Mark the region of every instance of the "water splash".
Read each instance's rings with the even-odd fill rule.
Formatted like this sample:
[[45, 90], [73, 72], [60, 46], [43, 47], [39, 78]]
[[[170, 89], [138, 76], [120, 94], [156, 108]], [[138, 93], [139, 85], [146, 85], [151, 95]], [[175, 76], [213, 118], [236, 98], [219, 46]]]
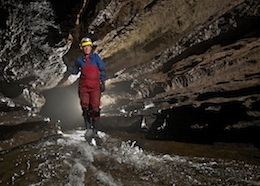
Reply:
[[[98, 146], [96, 147], [90, 145], [84, 138], [84, 130], [74, 130], [63, 134], [57, 139], [46, 141], [42, 141], [35, 145], [31, 145], [2, 154], [2, 159], [3, 166], [8, 166], [8, 172], [0, 171], [0, 176], [5, 178], [2, 183], [12, 184], [33, 185], [47, 185], [55, 182], [58, 185], [88, 185], [190, 185], [248, 185], [252, 184], [255, 185], [259, 184], [259, 176], [260, 170], [258, 166], [249, 164], [241, 161], [217, 159], [200, 157], [192, 157], [164, 154], [156, 154], [146, 151], [139, 147], [136, 141], [123, 141], [112, 137], [104, 133], [99, 132], [99, 138], [97, 138]], [[12, 156], [12, 153], [19, 154], [13, 165], [5, 161]]]

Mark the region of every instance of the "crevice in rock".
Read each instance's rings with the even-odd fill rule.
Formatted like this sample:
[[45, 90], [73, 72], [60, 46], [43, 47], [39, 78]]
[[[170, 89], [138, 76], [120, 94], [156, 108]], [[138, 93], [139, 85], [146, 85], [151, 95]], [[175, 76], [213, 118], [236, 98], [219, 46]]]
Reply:
[[45, 122], [28, 122], [30, 123], [25, 123], [17, 125], [0, 125], [0, 140], [8, 140], [12, 138], [17, 132], [22, 131], [29, 131], [36, 132], [42, 130], [46, 124]]
[[6, 29], [6, 21], [5, 20], [7, 19], [8, 15], [8, 13], [6, 9], [2, 8], [0, 8], [0, 18], [1, 16], [0, 25], [0, 29]]
[[0, 81], [0, 84], [1, 92], [4, 96], [8, 96], [10, 98], [14, 98], [19, 96], [22, 92], [24, 88], [19, 85], [21, 84], [13, 82], [12, 84], [8, 83], [9, 82]]
[[244, 88], [242, 89], [230, 91], [216, 92], [207, 92], [199, 95], [196, 100], [198, 101], [202, 101], [213, 98], [218, 97], [230, 98], [233, 97], [239, 97], [248, 95], [257, 94], [260, 92], [260, 86], [258, 86], [254, 87]]
[[[226, 142], [230, 142], [253, 143], [259, 146], [259, 142], [255, 141], [256, 137], [260, 131], [260, 121], [245, 114], [247, 110], [240, 102], [228, 102], [230, 103], [220, 104], [222, 110], [218, 111], [210, 110], [204, 110], [212, 104], [205, 104], [199, 108], [195, 108], [191, 106], [185, 106], [166, 110], [161, 113], [157, 115], [157, 119], [152, 125], [148, 132], [146, 137], [149, 139], [170, 140], [182, 141], [186, 142], [205, 143]], [[230, 129], [228, 126], [237, 125], [235, 124], [244, 125], [244, 127]], [[166, 122], [166, 125], [162, 129], [163, 122]], [[251, 125], [251, 123], [255, 123]]]
[[144, 7], [144, 11], [146, 12], [151, 10], [153, 6], [157, 3], [158, 0], [152, 0], [151, 2]]

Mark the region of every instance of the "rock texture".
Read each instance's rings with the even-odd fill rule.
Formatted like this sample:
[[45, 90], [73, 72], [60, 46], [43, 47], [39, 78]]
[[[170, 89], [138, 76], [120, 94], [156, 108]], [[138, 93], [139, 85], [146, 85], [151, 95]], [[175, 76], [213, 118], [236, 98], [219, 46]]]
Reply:
[[54, 88], [63, 78], [64, 74], [67, 70], [62, 58], [71, 46], [70, 40], [60, 39], [62, 37], [53, 37], [53, 35], [59, 35], [60, 27], [55, 21], [55, 15], [50, 2], [46, 1], [17, 1], [9, 0], [0, 2], [1, 17], [0, 34], [0, 72], [0, 112], [1, 116], [0, 127], [0, 147], [2, 150], [16, 147], [22, 144], [33, 142], [52, 135], [57, 134], [58, 126], [57, 122], [45, 122], [43, 117], [38, 115], [40, 110], [45, 103], [45, 98], [40, 94], [44, 90]]
[[[123, 115], [127, 116], [138, 115], [147, 120], [146, 125], [150, 126], [149, 136], [153, 138], [168, 139], [185, 138], [190, 135], [190, 131], [206, 131], [210, 135], [215, 132], [220, 134], [224, 132], [228, 136], [227, 132], [239, 128], [247, 129], [251, 128], [259, 130], [259, 87], [260, 83], [259, 78], [260, 67], [259, 60], [259, 27], [257, 23], [259, 19], [259, 1], [226, 1], [222, 4], [217, 1], [181, 1], [111, 1], [105, 9], [99, 12], [98, 16], [91, 23], [88, 28], [100, 38], [96, 50], [106, 61], [108, 74], [112, 77], [108, 82], [110, 89], [107, 93], [108, 97], [103, 98], [112, 100], [115, 106], [103, 107], [107, 115], [117, 115], [116, 109]], [[157, 120], [152, 114], [158, 114]], [[247, 136], [240, 135], [241, 139]], [[250, 142], [255, 140], [251, 137]]]
[[[1, 10], [8, 21], [1, 24], [1, 34], [6, 38], [1, 40], [3, 44], [0, 48], [1, 59], [0, 68], [2, 72], [0, 76], [0, 82], [3, 104], [8, 107], [15, 105], [21, 108], [30, 107], [31, 114], [39, 112], [45, 101], [40, 94], [43, 90], [50, 89], [58, 85], [67, 85], [76, 80], [67, 73], [65, 64], [72, 64], [79, 54], [78, 43], [81, 37], [89, 34], [94, 38], [96, 47], [95, 51], [105, 60], [108, 76], [107, 89], [102, 98], [102, 113], [107, 117], [101, 120], [109, 126], [110, 121], [117, 121], [117, 125], [124, 126], [125, 122], [121, 122], [122, 117], [135, 117], [126, 126], [141, 125], [148, 130], [148, 138], [159, 139], [199, 140], [208, 136], [214, 136], [214, 140], [219, 140], [233, 136], [237, 135], [235, 139], [254, 141], [255, 132], [259, 131], [260, 121], [260, 93], [260, 61], [259, 57], [260, 43], [260, 28], [259, 24], [260, 16], [260, 2], [256, 0], [228, 0], [220, 2], [219, 0], [142, 0], [130, 1], [132, 0], [77, 1], [62, 3], [61, 9], [61, 1], [44, 1], [36, 1], [23, 4], [11, 1], [5, 2]], [[26, 16], [37, 13], [32, 19], [36, 23], [31, 25]], [[11, 13], [10, 3], [16, 8], [17, 12]], [[69, 38], [61, 43], [61, 38]], [[232, 134], [239, 129], [238, 133]], [[39, 11], [36, 7], [41, 7]]]
[[9, 150], [25, 144], [27, 144], [41, 140], [48, 137], [54, 136], [58, 134], [60, 130], [59, 121], [52, 121], [48, 118], [44, 118], [39, 116], [28, 116], [27, 112], [23, 111], [23, 110], [18, 108], [14, 109], [7, 108], [4, 113], [1, 108], [0, 119], [0, 151], [5, 150]]

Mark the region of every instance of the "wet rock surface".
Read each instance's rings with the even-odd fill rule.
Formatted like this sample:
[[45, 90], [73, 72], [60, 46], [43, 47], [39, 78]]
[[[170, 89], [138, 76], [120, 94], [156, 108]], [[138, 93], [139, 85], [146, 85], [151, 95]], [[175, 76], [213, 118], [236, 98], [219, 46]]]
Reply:
[[[165, 1], [149, 0], [124, 1], [118, 0], [92, 1], [20, 1], [1, 1], [0, 44], [0, 161], [1, 165], [0, 174], [0, 184], [9, 185], [48, 184], [55, 183], [59, 185], [123, 185], [223, 185], [259, 185], [259, 142], [258, 137], [260, 130], [260, 41], [259, 36], [260, 4], [259, 0], [203, 0], [199, 1], [187, 0]], [[69, 131], [61, 135], [57, 135], [65, 122], [72, 128], [76, 126], [83, 126], [76, 96], [76, 86], [72, 86], [75, 93], [73, 99], [70, 91], [66, 92], [63, 88], [42, 92], [58, 86], [68, 86], [77, 80], [78, 76], [70, 76], [65, 65], [72, 64], [80, 53], [78, 46], [79, 38], [91, 34], [95, 41], [95, 51], [105, 60], [108, 79], [106, 83], [106, 91], [102, 96], [102, 115], [100, 128], [112, 135], [99, 139], [99, 147], [90, 146], [83, 138], [83, 131]], [[43, 115], [61, 118], [61, 123], [38, 114], [42, 110]], [[80, 118], [72, 121], [70, 115]]]
[[[192, 157], [167, 153], [152, 153], [145, 150], [139, 146], [139, 142], [129, 140], [122, 141], [116, 137], [99, 132], [99, 146], [92, 146], [84, 140], [84, 130], [75, 130], [66, 132], [62, 136], [33, 144], [27, 145], [9, 152], [1, 153], [1, 165], [9, 171], [0, 170], [1, 183], [12, 185], [25, 185], [34, 184], [47, 185], [55, 183], [57, 185], [148, 185], [170, 185], [174, 184], [181, 185], [221, 185], [224, 183], [228, 185], [240, 184], [243, 185], [257, 185], [259, 181], [259, 165], [246, 162], [239, 160], [231, 160], [218, 158], [200, 157]], [[204, 151], [201, 147], [194, 146], [194, 148]], [[179, 145], [174, 144], [175, 148]], [[10, 164], [9, 158], [12, 160]]]
[[[103, 113], [107, 116], [139, 116], [141, 121], [144, 117], [148, 127], [160, 125], [155, 122], [154, 115], [158, 115], [158, 118], [168, 116], [157, 112], [173, 113], [177, 109], [187, 105], [192, 111], [187, 114], [211, 117], [211, 119], [204, 118], [198, 122], [170, 121], [166, 118], [167, 126], [178, 125], [190, 128], [200, 128], [204, 126], [226, 129], [247, 125], [257, 127], [259, 123], [259, 25], [259, 2], [243, 0], [219, 2], [220, 1], [186, 1], [182, 0], [174, 1], [122, 1], [113, 0], [100, 2], [89, 1], [85, 3], [79, 2], [63, 4], [64, 9], [68, 6], [67, 10], [60, 10], [59, 2], [33, 2], [21, 3], [13, 2], [13, 9], [18, 10], [12, 14], [11, 1], [3, 3], [2, 9], [6, 11], [5, 17], [8, 21], [1, 26], [1, 31], [5, 36], [1, 50], [1, 66], [2, 72], [0, 85], [4, 97], [14, 98], [13, 102], [21, 107], [28, 106], [36, 113], [42, 108], [46, 101], [40, 92], [61, 84], [68, 85], [70, 82], [65, 63], [72, 64], [79, 52], [77, 44], [80, 38], [90, 32], [95, 39], [96, 47], [95, 52], [99, 53], [106, 63], [108, 76], [107, 91], [103, 96]], [[54, 40], [66, 35], [68, 39], [55, 44]], [[35, 23], [26, 21], [31, 15]], [[21, 27], [15, 25], [16, 20], [20, 20]], [[211, 121], [218, 117], [222, 118], [219, 122]], [[45, 27], [39, 28], [36, 23], [41, 23]], [[54, 24], [54, 21], [59, 21], [60, 27]], [[31, 27], [29, 31], [25, 33], [27, 27]], [[225, 107], [229, 107], [232, 111], [228, 111]], [[15, 47], [20, 48], [16, 53]], [[239, 117], [234, 116], [237, 111]], [[47, 12], [48, 16], [42, 16]], [[36, 16], [32, 16], [37, 12]], [[227, 122], [223, 122], [226, 118]]]
[[59, 121], [52, 121], [48, 118], [44, 118], [41, 116], [28, 116], [28, 112], [19, 110], [19, 111], [0, 112], [1, 117], [0, 122], [0, 151], [6, 150], [10, 150], [20, 146], [38, 141], [53, 136], [58, 135], [58, 131], [60, 130]]

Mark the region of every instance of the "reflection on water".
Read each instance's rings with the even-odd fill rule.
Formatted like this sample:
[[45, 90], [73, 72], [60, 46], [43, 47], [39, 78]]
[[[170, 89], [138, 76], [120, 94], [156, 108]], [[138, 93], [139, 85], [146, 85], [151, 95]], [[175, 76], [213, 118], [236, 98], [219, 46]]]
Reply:
[[[1, 156], [0, 163], [1, 167], [0, 172], [0, 185], [260, 185], [260, 173], [259, 164], [254, 164], [239, 160], [231, 160], [220, 158], [210, 158], [195, 156], [187, 156], [162, 153], [157, 153], [145, 150], [139, 146], [136, 141], [125, 139], [129, 138], [124, 134], [124, 139], [115, 135], [111, 136], [105, 133], [99, 132], [99, 138], [97, 138], [98, 146], [92, 146], [84, 140], [84, 130], [69, 131], [58, 137], [41, 141], [36, 144], [31, 144], [6, 152], [1, 152]], [[145, 143], [153, 144], [162, 146], [168, 142], [153, 143], [153, 141], [146, 141], [144, 140], [139, 143], [149, 148]], [[186, 148], [192, 147], [187, 144]], [[160, 148], [163, 152], [163, 147]]]

